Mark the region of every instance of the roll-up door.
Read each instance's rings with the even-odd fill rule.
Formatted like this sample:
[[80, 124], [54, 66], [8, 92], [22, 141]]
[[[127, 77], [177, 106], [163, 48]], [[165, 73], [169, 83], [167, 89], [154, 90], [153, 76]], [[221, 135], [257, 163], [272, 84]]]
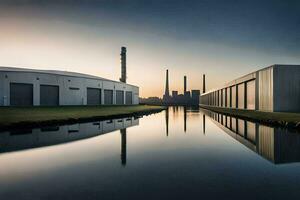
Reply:
[[124, 104], [124, 91], [118, 90], [116, 92], [116, 104], [120, 105]]
[[101, 103], [101, 89], [93, 88], [87, 88], [87, 105], [100, 105]]
[[104, 90], [104, 104], [107, 105], [112, 105], [113, 103], [113, 90]]
[[33, 86], [32, 84], [16, 83], [10, 83], [10, 105], [13, 106], [32, 106], [33, 104]]
[[126, 91], [126, 105], [132, 105], [132, 92], [130, 91]]
[[43, 106], [58, 106], [59, 104], [59, 88], [58, 86], [46, 85], [40, 85], [40, 105]]

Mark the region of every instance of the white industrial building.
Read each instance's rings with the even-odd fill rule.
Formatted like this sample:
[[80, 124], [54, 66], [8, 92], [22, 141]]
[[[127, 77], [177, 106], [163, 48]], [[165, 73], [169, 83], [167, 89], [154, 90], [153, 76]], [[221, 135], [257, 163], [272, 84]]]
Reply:
[[139, 87], [121, 82], [119, 82], [110, 80], [95, 76], [71, 72], [46, 70], [39, 70], [18, 68], [6, 67], [0, 67], [0, 106], [52, 106], [75, 105], [135, 105], [139, 103]]
[[201, 95], [201, 104], [219, 107], [222, 107], [255, 110], [277, 112], [300, 112], [300, 65], [273, 65], [249, 74], [230, 82], [219, 88], [208, 91]]

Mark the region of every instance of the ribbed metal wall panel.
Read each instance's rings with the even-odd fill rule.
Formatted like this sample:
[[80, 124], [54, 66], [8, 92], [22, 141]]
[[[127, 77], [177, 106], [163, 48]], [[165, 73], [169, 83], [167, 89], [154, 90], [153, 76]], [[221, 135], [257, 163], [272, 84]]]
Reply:
[[237, 92], [237, 87], [235, 86], [234, 85], [231, 89], [231, 104], [232, 106], [230, 107], [235, 108], [237, 107], [237, 94], [236, 90]]
[[7, 96], [4, 95], [4, 91], [5, 77], [6, 75], [2, 73], [0, 73], [0, 106], [5, 106], [7, 103]]
[[255, 80], [253, 80], [246, 83], [246, 101], [247, 103], [246, 108], [248, 109], [255, 110], [256, 105], [255, 96], [256, 95], [255, 90], [256, 86], [255, 85]]
[[227, 106], [226, 107], [230, 108], [231, 106], [231, 87], [228, 87], [227, 89], [227, 93], [226, 98], [227, 96], [227, 102], [226, 100]]
[[278, 66], [274, 66], [273, 80], [274, 79], [273, 85], [274, 89], [273, 88], [274, 106], [273, 111], [278, 112], [300, 112], [300, 66], [286, 66], [282, 67]]
[[241, 84], [240, 84], [236, 87], [238, 87], [238, 108], [240, 109], [244, 109], [245, 107], [245, 84], [243, 83]]
[[227, 101], [226, 103], [227, 98], [226, 100], [227, 89], [223, 89], [222, 92], [222, 106], [225, 107], [227, 106]]
[[259, 93], [258, 91], [259, 99], [259, 110], [264, 111], [273, 111], [273, 68], [267, 68], [267, 69], [260, 71], [259, 72]]

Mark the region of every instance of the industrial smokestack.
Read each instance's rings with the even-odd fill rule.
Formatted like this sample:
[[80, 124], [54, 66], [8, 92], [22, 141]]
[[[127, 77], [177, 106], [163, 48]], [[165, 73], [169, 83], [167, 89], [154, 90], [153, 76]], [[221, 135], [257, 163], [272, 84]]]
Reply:
[[166, 82], [165, 95], [164, 95], [166, 98], [169, 97], [169, 82], [168, 69], [166, 71]]
[[205, 74], [203, 74], [203, 92], [201, 93], [205, 93], [206, 91], [205, 78]]
[[188, 77], [184, 76], [184, 94], [186, 94], [187, 90], [187, 78]]
[[121, 47], [121, 55], [120, 53], [121, 57], [121, 76], [120, 81], [126, 83], [126, 47]]

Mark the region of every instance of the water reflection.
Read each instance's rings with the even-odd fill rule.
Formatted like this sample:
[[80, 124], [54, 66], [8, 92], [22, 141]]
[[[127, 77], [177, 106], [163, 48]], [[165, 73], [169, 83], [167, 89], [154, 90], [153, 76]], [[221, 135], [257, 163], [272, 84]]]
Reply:
[[[270, 127], [256, 123], [220, 114], [212, 112], [205, 111], [206, 115], [208, 115], [217, 125], [220, 128], [229, 135], [253, 151], [275, 164], [298, 162], [300, 161], [300, 137], [299, 133], [293, 132], [286, 129]], [[204, 118], [203, 123], [205, 123], [205, 116], [203, 115]], [[202, 125], [205, 127], [205, 124]]]
[[[238, 141], [259, 155], [275, 164], [296, 162], [300, 162], [300, 136], [298, 133], [285, 129], [270, 127], [249, 121], [232, 117], [218, 113], [212, 112], [205, 110], [203, 111], [196, 107], [178, 107], [173, 106], [172, 109], [174, 119], [178, 119], [178, 113], [181, 112], [183, 113], [183, 129], [185, 134], [187, 131], [187, 122], [189, 118], [189, 113], [197, 113], [199, 116], [202, 112], [202, 131], [205, 136], [206, 130], [206, 115], [210, 117], [216, 124], [219, 128]], [[169, 133], [169, 121], [170, 107], [165, 112], [166, 134], [168, 137]], [[199, 127], [201, 124], [199, 122]]]
[[125, 129], [120, 129], [121, 137], [121, 162], [124, 167], [126, 165], [127, 151], [127, 146], [126, 148], [127, 143], [126, 139], [127, 139], [126, 133], [126, 129], [124, 128]]
[[[183, 132], [186, 133], [187, 131], [187, 125], [188, 117], [188, 113], [196, 113], [196, 115], [199, 115], [200, 111], [200, 108], [198, 107], [187, 107], [175, 106], [171, 106], [173, 107], [169, 107], [164, 111], [165, 113], [165, 118], [166, 136], [169, 136], [169, 118], [170, 112], [172, 115], [173, 113], [173, 119], [176, 120], [180, 119], [180, 121], [182, 117], [181, 113], [183, 113]], [[170, 109], [172, 109], [172, 113], [171, 113]]]
[[187, 124], [187, 109], [188, 108], [184, 107], [184, 131], [186, 134]]
[[[300, 135], [286, 130], [267, 127], [251, 122], [195, 108], [171, 107], [166, 111], [138, 119], [129, 118], [105, 121], [29, 130], [5, 132], [0, 134], [0, 152], [6, 152], [27, 149], [29, 150], [0, 154], [0, 199], [18, 200], [23, 199], [133, 199], [269, 199], [285, 199], [286, 197], [298, 199], [299, 195], [300, 174], [299, 169], [300, 163], [284, 165], [273, 165], [279, 163], [298, 162], [300, 157]], [[28, 149], [50, 145], [54, 146], [42, 148]], [[93, 137], [101, 134], [105, 134], [100, 137]]]
[[139, 125], [139, 120], [132, 117], [128, 118], [118, 119], [84, 123], [68, 125], [47, 127], [34, 129], [26, 129], [3, 132], [0, 133], [0, 153], [10, 152], [41, 147], [55, 145], [93, 137], [101, 135], [112, 132], [116, 130], [120, 130], [121, 136], [121, 161], [122, 165], [126, 166], [126, 128]]
[[202, 120], [203, 128], [203, 133], [205, 136], [205, 123], [206, 125], [205, 118], [205, 114], [203, 114], [203, 122]]
[[[165, 115], [166, 129], [166, 135], [168, 138], [169, 128], [169, 109], [168, 107], [165, 111]], [[174, 109], [173, 111], [175, 111]]]

